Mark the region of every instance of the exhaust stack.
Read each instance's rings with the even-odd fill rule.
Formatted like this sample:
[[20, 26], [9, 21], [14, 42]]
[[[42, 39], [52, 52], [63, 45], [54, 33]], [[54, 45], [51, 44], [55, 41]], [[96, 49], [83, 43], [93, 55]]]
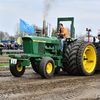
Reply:
[[47, 21], [43, 20], [43, 36], [45, 36], [45, 32], [46, 22]]

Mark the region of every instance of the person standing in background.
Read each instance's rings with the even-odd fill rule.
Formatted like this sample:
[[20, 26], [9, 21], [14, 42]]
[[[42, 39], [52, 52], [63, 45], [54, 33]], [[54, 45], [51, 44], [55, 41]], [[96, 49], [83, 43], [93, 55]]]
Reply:
[[100, 34], [98, 34], [98, 39], [100, 44]]
[[1, 42], [0, 45], [0, 55], [4, 54], [2, 52], [3, 48], [3, 44]]

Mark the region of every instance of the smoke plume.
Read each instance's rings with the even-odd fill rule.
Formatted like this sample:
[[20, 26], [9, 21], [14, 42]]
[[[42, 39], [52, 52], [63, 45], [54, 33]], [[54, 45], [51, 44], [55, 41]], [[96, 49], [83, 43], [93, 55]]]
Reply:
[[44, 20], [45, 20], [49, 13], [49, 12], [56, 0], [44, 0], [43, 2], [44, 6], [43, 11], [43, 16]]

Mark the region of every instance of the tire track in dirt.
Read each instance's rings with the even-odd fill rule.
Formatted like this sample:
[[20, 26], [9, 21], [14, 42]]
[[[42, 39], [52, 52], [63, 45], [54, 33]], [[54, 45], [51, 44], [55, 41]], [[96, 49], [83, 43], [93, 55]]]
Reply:
[[0, 57], [0, 63], [9, 63], [9, 59], [12, 59], [9, 57]]
[[[25, 74], [21, 77], [13, 77], [10, 73], [10, 71], [0, 71], [0, 75], [2, 75], [2, 77], [0, 77], [0, 94], [8, 94], [8, 99], [6, 100], [76, 100], [86, 100], [84, 99], [88, 100], [90, 98], [90, 100], [94, 99], [95, 98], [97, 93], [100, 93], [99, 90], [100, 92], [100, 73], [96, 74], [92, 76], [68, 76], [67, 74], [59, 73], [58, 75], [54, 75], [52, 79], [42, 79], [40, 75], [35, 73], [32, 69], [26, 69], [26, 70]], [[92, 93], [92, 95], [91, 97], [86, 96], [90, 93]], [[94, 90], [96, 91], [95, 93], [93, 92]], [[84, 95], [85, 95], [85, 97], [81, 96]], [[10, 76], [5, 76], [8, 75]]]

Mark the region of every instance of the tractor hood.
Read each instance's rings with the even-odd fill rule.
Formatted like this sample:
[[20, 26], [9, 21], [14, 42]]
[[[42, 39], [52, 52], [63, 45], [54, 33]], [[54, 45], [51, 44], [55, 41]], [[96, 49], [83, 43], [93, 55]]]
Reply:
[[31, 41], [35, 42], [39, 42], [48, 43], [59, 44], [60, 42], [58, 38], [56, 37], [46, 38], [48, 37], [42, 37], [32, 36], [28, 36], [26, 37], [21, 38], [24, 40], [25, 39], [33, 40]]

